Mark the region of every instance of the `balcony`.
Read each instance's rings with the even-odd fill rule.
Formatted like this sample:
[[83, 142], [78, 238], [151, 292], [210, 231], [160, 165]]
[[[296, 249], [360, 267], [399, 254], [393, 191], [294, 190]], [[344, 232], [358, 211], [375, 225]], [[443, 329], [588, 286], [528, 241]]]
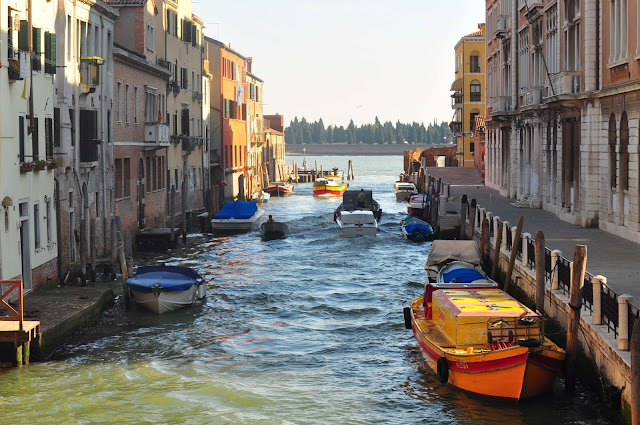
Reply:
[[180, 86], [176, 81], [172, 81], [169, 83], [169, 87], [168, 91], [174, 92], [172, 93], [175, 95], [176, 95], [180, 93]]
[[527, 10], [525, 12], [525, 16], [529, 22], [531, 22], [539, 17], [540, 13], [544, 7], [542, 0], [531, 0], [532, 4], [528, 4]]
[[542, 99], [543, 87], [534, 87], [530, 89], [524, 89], [522, 93], [522, 105], [523, 107], [539, 105]]
[[564, 71], [551, 76], [551, 81], [545, 85], [545, 97], [550, 97], [560, 95], [577, 94], [582, 92], [583, 73], [580, 71]]
[[100, 141], [95, 139], [90, 139], [86, 140], [80, 140], [80, 166], [90, 168], [95, 166], [98, 164], [99, 156], [99, 147]]
[[491, 99], [489, 103], [491, 110], [491, 115], [501, 114], [507, 112], [511, 110], [511, 96], [496, 96]]
[[155, 145], [159, 147], [169, 146], [169, 126], [164, 124], [145, 124], [145, 138], [144, 140], [146, 144]]
[[455, 92], [452, 96], [451, 94], [452, 102], [452, 109], [458, 109], [462, 108], [463, 104], [463, 93], [461, 92]]
[[496, 26], [494, 32], [494, 36], [497, 38], [504, 38], [508, 36], [509, 32], [509, 15], [500, 15], [496, 21]]
[[453, 121], [449, 123], [449, 126], [454, 135], [457, 135], [462, 132], [462, 122], [458, 121]]
[[221, 158], [217, 150], [213, 150], [209, 152], [209, 158], [210, 166], [215, 166], [220, 165], [221, 161]]
[[91, 91], [95, 91], [95, 88], [99, 85], [100, 79], [100, 71], [99, 67], [104, 63], [101, 59], [87, 58], [81, 58], [79, 66], [80, 74], [80, 83], [82, 87]]
[[201, 93], [197, 91], [193, 91], [192, 94], [192, 100], [197, 101], [201, 101], [202, 99], [202, 93]]

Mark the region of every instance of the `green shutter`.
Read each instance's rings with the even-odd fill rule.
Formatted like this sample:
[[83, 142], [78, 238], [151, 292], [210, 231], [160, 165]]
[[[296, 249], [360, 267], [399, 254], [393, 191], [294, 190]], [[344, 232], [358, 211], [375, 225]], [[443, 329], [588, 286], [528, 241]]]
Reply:
[[25, 52], [29, 50], [28, 47], [28, 21], [24, 20], [20, 20], [20, 28], [18, 36], [18, 46], [19, 50]]
[[32, 32], [33, 38], [32, 43], [33, 41], [33, 51], [32, 49], [33, 54], [32, 58], [33, 70], [37, 71], [41, 70], [41, 57], [42, 49], [41, 32], [40, 28], [33, 27]]
[[49, 49], [50, 53], [51, 69], [51, 74], [56, 74], [57, 55], [56, 34], [51, 32], [49, 41], [50, 45]]

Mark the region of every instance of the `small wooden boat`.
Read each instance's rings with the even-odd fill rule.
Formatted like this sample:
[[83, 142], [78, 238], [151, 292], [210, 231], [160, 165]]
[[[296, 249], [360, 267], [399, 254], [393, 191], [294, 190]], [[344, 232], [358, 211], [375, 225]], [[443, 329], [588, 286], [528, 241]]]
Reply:
[[406, 181], [396, 181], [394, 184], [394, 188], [393, 190], [395, 195], [396, 201], [400, 202], [404, 202], [408, 200], [408, 199], [411, 194], [416, 192], [416, 187], [413, 183]]
[[421, 217], [423, 216], [425, 208], [429, 205], [430, 199], [430, 194], [422, 194], [414, 193], [409, 196], [407, 203], [407, 211], [408, 215], [411, 215]]
[[225, 203], [220, 211], [211, 221], [213, 233], [218, 234], [223, 234], [244, 233], [252, 230], [257, 227], [259, 219], [263, 216], [264, 211], [258, 208], [256, 202], [244, 201], [233, 201]]
[[270, 194], [263, 191], [258, 191], [260, 192], [254, 192], [251, 197], [251, 201], [261, 203], [267, 203], [270, 198]]
[[271, 196], [288, 196], [293, 193], [294, 187], [292, 183], [286, 182], [275, 182], [270, 185], [263, 191], [267, 192]]
[[[423, 295], [413, 300], [411, 306], [404, 309], [405, 326], [412, 330], [427, 363], [442, 383], [449, 383], [465, 390], [485, 395], [515, 399], [523, 399], [537, 396], [551, 390], [556, 374], [560, 371], [565, 355], [564, 351], [544, 336], [544, 319], [506, 293], [498, 289], [496, 283], [476, 269], [477, 248], [473, 241], [434, 241], [427, 263], [428, 277]], [[471, 281], [461, 283], [458, 278]]]
[[274, 221], [271, 215], [270, 215], [268, 220], [261, 224], [261, 237], [263, 241], [266, 241], [278, 239], [285, 239], [289, 232], [288, 226], [285, 223]]
[[369, 210], [356, 210], [352, 211], [342, 211], [335, 220], [342, 232], [342, 236], [350, 238], [365, 236], [376, 236], [377, 232], [378, 224], [373, 212]]
[[313, 185], [313, 194], [317, 196], [318, 195], [331, 195], [342, 196], [349, 186], [348, 183], [344, 182], [341, 176], [335, 175], [327, 175], [324, 177], [318, 178]]
[[203, 299], [206, 294], [206, 285], [204, 279], [194, 270], [187, 267], [163, 266], [146, 266], [138, 268], [135, 275], [127, 280], [124, 285], [130, 292], [137, 304], [153, 312], [160, 314], [190, 305], [197, 299]]
[[417, 217], [413, 216], [409, 216], [401, 222], [401, 228], [403, 235], [408, 239], [415, 242], [434, 241], [434, 232], [432, 227], [428, 223]]
[[343, 201], [334, 212], [334, 221], [336, 221], [342, 211], [371, 211], [378, 222], [380, 221], [382, 212], [378, 202], [372, 198], [372, 190], [366, 190], [363, 189], [359, 190], [346, 190], [343, 195]]

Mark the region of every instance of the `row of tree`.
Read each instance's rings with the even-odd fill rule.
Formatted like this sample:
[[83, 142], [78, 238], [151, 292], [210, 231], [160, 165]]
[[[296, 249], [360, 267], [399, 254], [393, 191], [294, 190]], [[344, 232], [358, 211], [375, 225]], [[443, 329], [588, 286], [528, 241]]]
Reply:
[[304, 117], [300, 120], [296, 116], [285, 130], [286, 144], [325, 144], [342, 143], [353, 144], [357, 143], [376, 144], [386, 144], [401, 143], [434, 145], [452, 143], [454, 139], [447, 122], [438, 123], [434, 121], [426, 127], [423, 123], [402, 123], [398, 120], [395, 125], [389, 121], [382, 124], [376, 116], [374, 124], [364, 124], [356, 127], [352, 119], [347, 127], [341, 126], [330, 126], [325, 128], [322, 118], [314, 122], [307, 121]]

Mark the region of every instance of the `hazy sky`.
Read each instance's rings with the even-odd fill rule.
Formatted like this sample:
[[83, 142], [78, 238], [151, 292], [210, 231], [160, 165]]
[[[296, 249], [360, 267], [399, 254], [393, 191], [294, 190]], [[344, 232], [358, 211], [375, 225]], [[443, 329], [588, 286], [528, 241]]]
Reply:
[[347, 125], [351, 117], [358, 124], [372, 122], [377, 115], [382, 122], [386, 120], [408, 122], [450, 121], [452, 115], [450, 86], [454, 79], [454, 46], [462, 36], [477, 30], [477, 24], [484, 21], [484, 1], [478, 0], [261, 0], [221, 1], [201, 0], [193, 2], [193, 11], [205, 21], [205, 34], [221, 41], [245, 56], [253, 58], [253, 73], [265, 81], [264, 94], [264, 114], [280, 113], [284, 115], [286, 124], [296, 116], [314, 120], [323, 118], [325, 125]]

